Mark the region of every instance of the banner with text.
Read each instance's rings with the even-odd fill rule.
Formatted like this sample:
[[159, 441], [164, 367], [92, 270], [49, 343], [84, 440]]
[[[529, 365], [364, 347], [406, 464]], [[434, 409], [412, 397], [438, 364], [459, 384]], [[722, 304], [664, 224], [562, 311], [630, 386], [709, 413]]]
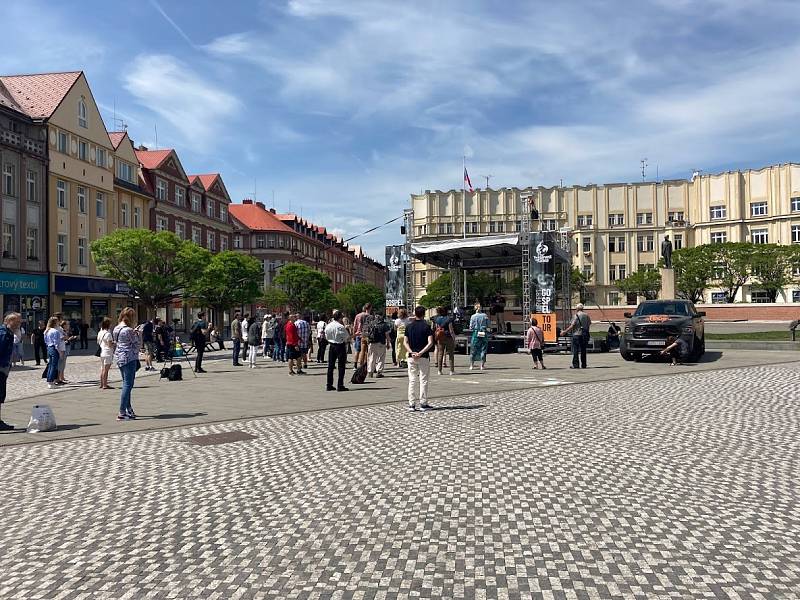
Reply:
[[532, 309], [534, 313], [552, 313], [555, 309], [555, 260], [553, 251], [556, 241], [550, 232], [535, 232], [530, 235], [530, 262], [531, 282], [534, 301]]
[[385, 293], [386, 293], [386, 307], [400, 307], [405, 305], [405, 273], [406, 263], [403, 245], [395, 245], [391, 246], [386, 246], [386, 265], [387, 269]]

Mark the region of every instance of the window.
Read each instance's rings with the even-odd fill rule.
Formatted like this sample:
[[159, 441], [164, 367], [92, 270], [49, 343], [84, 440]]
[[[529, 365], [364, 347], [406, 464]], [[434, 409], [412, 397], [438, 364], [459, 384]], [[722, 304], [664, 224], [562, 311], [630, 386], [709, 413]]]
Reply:
[[609, 237], [609, 244], [608, 246], [609, 252], [625, 252], [625, 237], [613, 237]]
[[515, 223], [515, 232], [519, 232], [521, 231], [522, 223], [519, 219]]
[[257, 234], [256, 237], [256, 248], [265, 248], [266, 246], [265, 238], [264, 234]]
[[238, 235], [234, 235], [233, 240], [233, 244], [234, 248], [239, 249], [243, 248], [242, 243], [242, 239], [241, 235], [236, 234]]
[[593, 215], [578, 215], [577, 220], [577, 226], [580, 228], [588, 227], [592, 227], [593, 223]]
[[617, 271], [619, 280], [620, 279], [625, 279], [626, 277], [626, 265], [617, 265]]
[[175, 201], [177, 205], [183, 207], [185, 202], [185, 191], [183, 188], [176, 186], [175, 191]]
[[720, 263], [714, 263], [712, 270], [712, 274], [714, 279], [719, 280], [725, 277], [726, 269], [724, 264]]
[[584, 237], [582, 241], [582, 251], [585, 253], [590, 253], [591, 251], [591, 238], [587, 237]]
[[790, 199], [790, 203], [791, 211], [794, 212], [800, 212], [800, 197], [793, 197]]
[[497, 223], [493, 221], [490, 221], [489, 226], [489, 233], [496, 233], [497, 229]]
[[38, 173], [32, 170], [28, 170], [26, 176], [27, 201], [38, 202], [37, 190], [38, 186]]
[[63, 234], [58, 234], [57, 239], [57, 261], [59, 266], [67, 264], [67, 236]]
[[764, 290], [752, 290], [751, 293], [751, 297], [750, 299], [751, 303], [769, 303], [772, 301], [770, 297], [768, 292]]
[[441, 223], [439, 223], [437, 228], [438, 230], [438, 234], [444, 234], [445, 232], [445, 224]]
[[215, 251], [216, 249], [216, 237], [214, 232], [209, 231], [208, 233], [207, 231], [207, 246], [208, 250]]
[[220, 238], [220, 247], [221, 251], [225, 251], [228, 250], [228, 240], [227, 236], [222, 235]]
[[800, 225], [791, 225], [791, 242], [794, 244], [800, 243]]
[[78, 266], [86, 266], [86, 257], [87, 239], [83, 237], [78, 237]]
[[27, 227], [26, 244], [26, 254], [28, 260], [38, 260], [39, 238], [39, 231], [37, 227]]
[[163, 201], [167, 199], [167, 182], [161, 179], [157, 179], [156, 188], [156, 198]]
[[800, 290], [792, 290], [792, 303], [796, 303], [800, 302]]
[[78, 103], [78, 122], [79, 126], [84, 128], [88, 128], [87, 112], [85, 100], [81, 97]]
[[185, 223], [181, 221], [176, 221], [175, 224], [175, 233], [177, 237], [181, 239], [185, 239]]
[[542, 231], [554, 231], [558, 229], [558, 224], [556, 219], [545, 219], [541, 221], [542, 223]]
[[751, 212], [751, 217], [766, 216], [768, 213], [767, 204], [766, 200], [761, 202], [754, 202], [750, 204]]
[[156, 230], [160, 232], [161, 231], [167, 231], [168, 229], [168, 220], [167, 218], [162, 216], [158, 216], [157, 219], [157, 223]]
[[84, 161], [88, 161], [88, 143], [82, 140], [79, 140], [78, 145], [78, 156], [80, 160]]
[[121, 205], [121, 222], [124, 227], [128, 227], [129, 223], [129, 217], [128, 204], [124, 202]]
[[427, 272], [425, 271], [421, 271], [420, 274], [420, 285], [422, 286], [426, 286], [427, 284]]
[[201, 232], [199, 228], [197, 227], [193, 227], [192, 230], [192, 241], [196, 244], [200, 245], [201, 236]]
[[726, 206], [710, 206], [710, 220], [719, 220], [727, 218], [727, 210]]
[[193, 212], [200, 212], [200, 195], [198, 194], [193, 193], [191, 196], [191, 208]]
[[624, 214], [620, 213], [609, 214], [608, 220], [609, 226], [619, 226], [624, 225]]
[[96, 217], [99, 219], [105, 219], [105, 195], [100, 192], [96, 192]]
[[[273, 236], [269, 236], [267, 241], [268, 245], [268, 248], [275, 248], [275, 239]], [[281, 243], [281, 248], [282, 246], [282, 241]]]
[[95, 157], [97, 166], [105, 168], [107, 165], [107, 154], [105, 149], [100, 147], [96, 147]]
[[616, 267], [615, 265], [611, 265], [609, 269], [609, 281], [616, 281], [617, 277], [617, 272]]
[[711, 232], [710, 238], [712, 244], [717, 244], [726, 243], [727, 239], [727, 235], [726, 232]]
[[711, 292], [711, 300], [712, 304], [721, 304], [726, 303], [727, 293], [723, 291], [719, 292]]
[[207, 209], [206, 213], [208, 217], [212, 217], [213, 219], [214, 213], [214, 205], [212, 200], [208, 199], [207, 202]]
[[751, 231], [751, 239], [754, 244], [768, 244], [768, 229], [755, 229]]
[[476, 234], [477, 234], [479, 230], [478, 223], [476, 222], [468, 222], [467, 225], [467, 233]]
[[284, 246], [284, 238], [281, 236], [279, 236], [278, 239], [278, 246], [279, 248], [283, 248]]
[[684, 222], [684, 211], [672, 211], [668, 213], [668, 222]]
[[643, 212], [641, 213], [637, 213], [637, 225], [651, 225], [653, 222], [653, 217], [652, 212]]
[[675, 235], [674, 238], [674, 249], [677, 250], [681, 249], [683, 246], [683, 235]]
[[608, 297], [608, 301], [609, 305], [619, 305], [620, 298], [618, 292], [609, 292]]
[[643, 236], [642, 234], [637, 237], [637, 250], [640, 252], [652, 252], [654, 249], [654, 236], [652, 235]]
[[582, 274], [584, 278], [587, 282], [591, 280], [592, 276], [592, 266], [590, 265], [584, 265], [582, 268]]
[[134, 207], [133, 214], [133, 227], [136, 228], [140, 228], [141, 226], [141, 211], [140, 207]]
[[[453, 224], [451, 223], [447, 223], [446, 226], [446, 233], [449, 234], [453, 234]], [[499, 230], [502, 231], [502, 228]], [[502, 223], [499, 225], [503, 225]]]
[[57, 207], [63, 209], [67, 208], [67, 183], [62, 180], [58, 180], [56, 185], [57, 191]]
[[3, 223], [3, 249], [2, 258], [16, 258], [16, 225], [12, 223]]
[[16, 166], [7, 162], [3, 168], [3, 193], [9, 196], [16, 196]]
[[[220, 204], [219, 209], [219, 217], [221, 221], [226, 222], [227, 222], [228, 218], [227, 217], [227, 208], [224, 204]], [[452, 225], [450, 228], [452, 234]]]
[[503, 222], [498, 222], [497, 225], [497, 232], [499, 233], [503, 233], [505, 230], [505, 223]]
[[68, 135], [64, 132], [59, 132], [57, 136], [57, 149], [60, 153], [67, 154], [68, 152]]
[[135, 183], [134, 178], [134, 171], [132, 165], [123, 161], [117, 160], [117, 177], [120, 179], [129, 183]]

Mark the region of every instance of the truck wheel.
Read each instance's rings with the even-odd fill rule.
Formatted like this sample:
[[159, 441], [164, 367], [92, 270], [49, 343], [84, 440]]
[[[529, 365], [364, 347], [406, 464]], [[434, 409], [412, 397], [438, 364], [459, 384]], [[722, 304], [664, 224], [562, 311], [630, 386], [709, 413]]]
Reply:
[[622, 351], [620, 354], [625, 361], [633, 361], [634, 359], [634, 354], [631, 352], [626, 351]]

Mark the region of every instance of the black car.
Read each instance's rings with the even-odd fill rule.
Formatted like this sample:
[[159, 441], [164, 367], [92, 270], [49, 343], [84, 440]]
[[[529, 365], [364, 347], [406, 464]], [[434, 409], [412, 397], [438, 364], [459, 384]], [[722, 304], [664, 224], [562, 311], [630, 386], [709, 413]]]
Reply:
[[698, 312], [692, 302], [687, 300], [649, 300], [641, 303], [633, 314], [625, 313], [627, 320], [620, 342], [620, 354], [626, 361], [639, 360], [645, 355], [658, 353], [666, 347], [666, 339], [670, 336], [681, 338], [688, 344], [689, 359], [697, 360], [705, 353], [704, 321], [705, 312]]

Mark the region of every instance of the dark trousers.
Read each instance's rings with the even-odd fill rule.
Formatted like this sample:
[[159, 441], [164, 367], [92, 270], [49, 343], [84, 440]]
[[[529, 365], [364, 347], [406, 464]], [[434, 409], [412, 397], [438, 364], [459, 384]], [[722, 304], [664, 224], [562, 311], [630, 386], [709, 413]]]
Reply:
[[8, 374], [4, 369], [0, 369], [0, 406], [4, 403], [6, 397], [7, 391], [7, 382]]
[[234, 365], [239, 364], [239, 359], [241, 347], [241, 340], [235, 338], [231, 341], [233, 341], [233, 357], [232, 361]]
[[88, 337], [81, 335], [80, 338], [80, 349], [88, 349]]
[[328, 345], [327, 340], [321, 337], [318, 341], [317, 362], [324, 362], [325, 352], [326, 346]]
[[196, 372], [202, 370], [202, 363], [203, 357], [205, 350], [205, 340], [201, 341], [203, 342], [199, 342], [196, 346], [196, 353], [195, 370]]
[[38, 341], [34, 343], [34, 354], [36, 365], [40, 365], [40, 361], [44, 359], [47, 363], [47, 348], [43, 341]]
[[392, 360], [393, 365], [397, 365], [396, 347], [396, 343], [397, 337], [396, 332], [392, 332], [390, 336], [390, 341]]
[[[575, 369], [579, 367], [586, 368], [587, 364], [587, 346], [588, 340], [586, 336], [582, 335], [574, 335], [571, 342], [573, 355], [572, 361], [572, 365]], [[580, 359], [580, 366], [579, 363], [579, 357]]]
[[333, 380], [334, 370], [338, 360], [338, 374], [337, 387], [340, 388], [344, 387], [344, 379], [346, 368], [347, 346], [345, 344], [329, 343], [327, 378], [327, 388], [333, 387]]

